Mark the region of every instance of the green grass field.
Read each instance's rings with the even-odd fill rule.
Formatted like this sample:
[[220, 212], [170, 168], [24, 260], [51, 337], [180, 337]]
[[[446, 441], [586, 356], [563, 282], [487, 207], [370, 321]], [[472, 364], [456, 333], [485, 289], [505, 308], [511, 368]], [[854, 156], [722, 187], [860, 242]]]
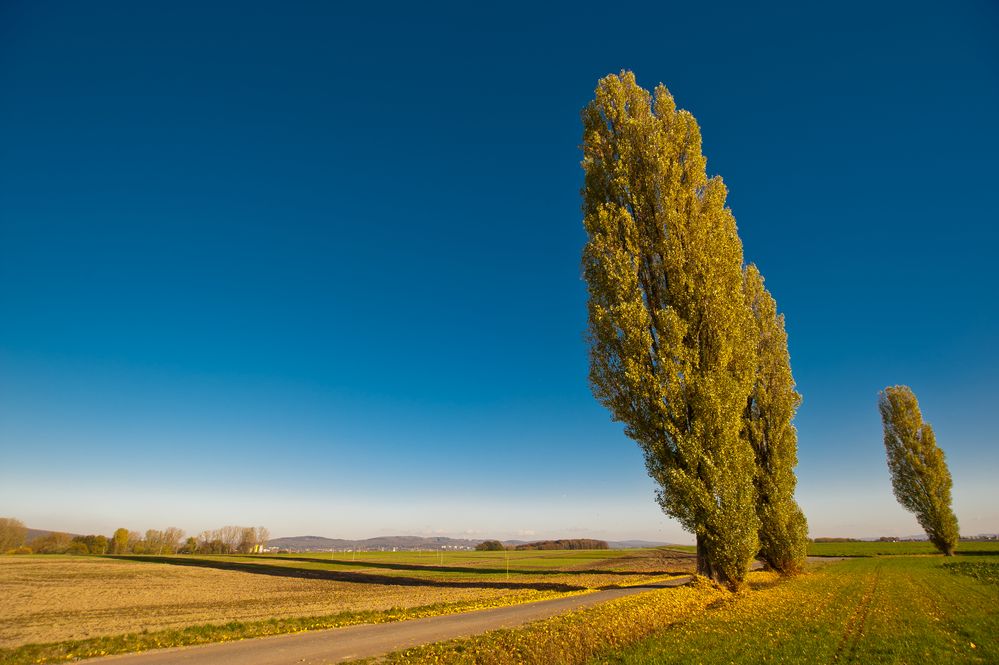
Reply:
[[593, 662], [657, 664], [700, 662], [723, 663], [999, 663], [999, 587], [996, 583], [999, 560], [991, 556], [968, 556], [950, 562], [941, 557], [864, 558], [827, 564], [811, 575], [736, 598], [625, 649], [598, 657]]
[[[921, 542], [875, 542], [863, 541], [859, 542], [809, 543], [807, 552], [809, 556], [852, 557], [934, 554], [940, 553], [931, 543], [925, 541]], [[978, 554], [992, 554], [999, 553], [999, 541], [986, 541], [984, 542], [961, 542], [958, 547], [958, 552], [965, 555]], [[671, 545], [669, 549], [692, 553], [696, 551], [695, 546]]]
[[122, 560], [155, 562], [249, 572], [311, 571], [316, 577], [342, 581], [453, 585], [569, 592], [643, 583], [662, 577], [693, 572], [694, 564], [688, 553], [664, 550], [620, 550], [472, 552], [381, 552], [310, 554], [221, 556], [126, 556]]
[[493, 665], [558, 662], [563, 664], [780, 663], [999, 663], [999, 611], [999, 556], [899, 556], [858, 558], [816, 564], [802, 577], [784, 580], [771, 573], [751, 573], [749, 589], [736, 595], [705, 585], [646, 593], [538, 622], [517, 629], [496, 631], [480, 636], [419, 647], [390, 655], [386, 661], [399, 664], [470, 663]]
[[[854, 542], [832, 543], [809, 543], [808, 552], [809, 556], [832, 556], [859, 557], [905, 555], [936, 554], [940, 553], [930, 542]], [[957, 552], [963, 555], [986, 554], [999, 554], [999, 542], [995, 541], [985, 542], [961, 542], [958, 546]]]

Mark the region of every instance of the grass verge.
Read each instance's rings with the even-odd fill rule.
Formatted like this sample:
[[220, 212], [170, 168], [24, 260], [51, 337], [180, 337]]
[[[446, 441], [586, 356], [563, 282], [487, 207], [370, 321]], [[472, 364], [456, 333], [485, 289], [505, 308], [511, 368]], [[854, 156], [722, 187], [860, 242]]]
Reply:
[[825, 565], [812, 574], [748, 594], [735, 595], [711, 611], [698, 615], [633, 645], [599, 654], [594, 663], [658, 665], [695, 662], [748, 664], [764, 663], [809, 664], [818, 662], [871, 664], [892, 663], [999, 663], [999, 648], [995, 638], [999, 633], [999, 586], [979, 581], [979, 575], [994, 576], [996, 569], [987, 556], [957, 563], [957, 570], [942, 557], [863, 558]]

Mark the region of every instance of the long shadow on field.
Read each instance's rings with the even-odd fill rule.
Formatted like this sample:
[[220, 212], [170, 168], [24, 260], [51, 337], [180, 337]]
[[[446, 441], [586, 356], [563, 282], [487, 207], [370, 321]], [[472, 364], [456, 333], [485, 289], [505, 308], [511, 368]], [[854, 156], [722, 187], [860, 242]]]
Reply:
[[999, 551], [995, 550], [970, 550], [960, 549], [954, 553], [959, 556], [999, 556]]
[[[301, 557], [280, 556], [279, 561], [299, 561], [317, 564], [330, 564], [370, 568], [378, 568], [392, 570], [462, 573], [506, 574], [506, 568], [492, 568], [430, 565], [359, 561], [342, 559], [325, 559]], [[619, 571], [599, 569], [556, 569], [530, 570], [519, 568], [512, 568], [509, 572], [514, 574], [543, 576], [550, 575], [564, 576], [569, 575], [598, 575], [635, 577], [641, 575], [657, 576], [662, 575], [680, 575], [689, 574], [692, 570], [654, 571]], [[257, 558], [274, 561], [274, 557], [255, 555], [240, 555], [244, 558]], [[677, 559], [687, 558], [678, 555]], [[696, 558], [691, 554], [691, 559]]]
[[587, 590], [588, 587], [564, 584], [550, 583], [474, 581], [447, 581], [351, 572], [294, 568], [286, 566], [201, 559], [184, 556], [107, 555], [103, 558], [208, 568], [282, 577], [325, 580], [356, 583], [401, 586], [416, 586], [446, 588], [483, 588], [521, 590], [558, 591], [563, 592]]

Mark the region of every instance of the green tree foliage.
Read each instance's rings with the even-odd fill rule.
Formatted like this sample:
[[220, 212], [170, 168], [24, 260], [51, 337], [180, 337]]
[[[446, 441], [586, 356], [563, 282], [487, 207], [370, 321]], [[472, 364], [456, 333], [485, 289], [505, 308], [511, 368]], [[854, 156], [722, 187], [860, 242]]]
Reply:
[[131, 552], [137, 554], [143, 554], [147, 553], [142, 534], [137, 531], [129, 531], [126, 552]]
[[65, 553], [75, 555], [86, 555], [91, 553], [87, 545], [83, 542], [74, 539], [69, 544], [65, 550]]
[[25, 544], [27, 533], [27, 528], [20, 520], [8, 517], [0, 518], [0, 553], [6, 553], [17, 549]]
[[113, 533], [110, 546], [112, 554], [125, 554], [129, 552], [129, 538], [130, 534], [128, 529], [120, 528]]
[[487, 540], [476, 545], [475, 549], [478, 551], [501, 551], [505, 550], [504, 544], [497, 540]]
[[581, 262], [589, 293], [590, 382], [594, 393], [643, 450], [649, 475], [660, 485], [656, 496], [663, 510], [697, 536], [699, 571], [734, 587], [739, 586], [759, 548], [753, 449], [741, 432], [746, 404], [753, 386], [756, 347], [752, 319], [743, 294], [742, 249], [734, 217], [726, 205], [727, 191], [720, 178], [707, 178], [699, 128], [691, 113], [677, 109], [673, 98], [662, 84], [652, 94], [638, 86], [631, 72], [600, 80], [593, 100], [583, 112], [584, 224], [588, 237]]
[[68, 534], [61, 532], [51, 532], [32, 540], [31, 546], [35, 553], [46, 554], [57, 554], [66, 553], [74, 539]]
[[100, 535], [86, 535], [84, 536], [77, 536], [72, 539], [74, 543], [78, 542], [84, 544], [90, 554], [101, 555], [106, 553], [108, 548], [108, 540], [106, 536]]
[[879, 395], [879, 405], [884, 431], [884, 440], [894, 493], [900, 504], [913, 513], [933, 544], [947, 556], [953, 555], [959, 539], [958, 523], [951, 506], [952, 479], [943, 452], [937, 445], [932, 427], [923, 421], [916, 396], [907, 385], [886, 387]]
[[183, 545], [179, 548], [178, 553], [185, 554], [193, 554], [197, 552], [198, 546], [198, 540], [192, 536], [187, 538]]
[[764, 285], [764, 281], [755, 265], [748, 265], [744, 271], [744, 291], [755, 323], [757, 344], [755, 382], [745, 412], [745, 431], [756, 457], [757, 514], [760, 521], [760, 557], [772, 568], [784, 574], [792, 574], [800, 571], [805, 561], [807, 545], [807, 523], [804, 515], [794, 498], [797, 442], [796, 430], [792, 423], [795, 412], [801, 401], [792, 376], [783, 315], [777, 313], [776, 303]]
[[[148, 529], [145, 533], [143, 540], [142, 548], [145, 553], [152, 554], [161, 554], [165, 553], [166, 544], [163, 530]], [[166, 553], [170, 553], [168, 550]]]

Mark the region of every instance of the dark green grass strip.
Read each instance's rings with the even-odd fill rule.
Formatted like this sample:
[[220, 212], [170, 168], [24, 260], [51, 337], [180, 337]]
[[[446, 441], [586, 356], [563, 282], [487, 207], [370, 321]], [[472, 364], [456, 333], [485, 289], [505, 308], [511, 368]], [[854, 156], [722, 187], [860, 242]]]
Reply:
[[961, 561], [944, 563], [944, 567], [951, 572], [968, 576], [987, 584], [999, 585], [999, 562], [977, 561]]

